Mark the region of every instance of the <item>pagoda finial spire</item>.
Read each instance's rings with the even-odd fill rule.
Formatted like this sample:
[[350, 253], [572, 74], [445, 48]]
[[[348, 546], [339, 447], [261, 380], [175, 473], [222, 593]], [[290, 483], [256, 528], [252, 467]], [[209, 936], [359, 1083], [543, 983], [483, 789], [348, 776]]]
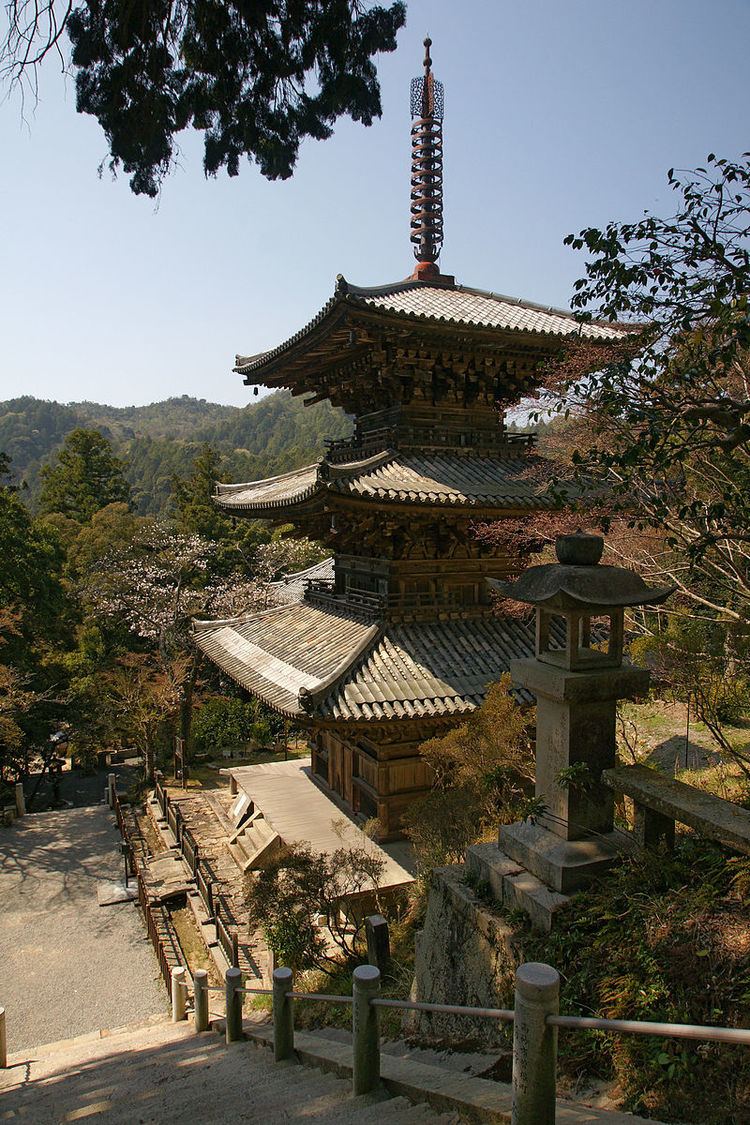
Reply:
[[413, 79], [411, 83], [411, 142], [412, 150], [410, 212], [411, 240], [418, 265], [413, 276], [426, 279], [440, 275], [436, 264], [443, 241], [443, 150], [442, 127], [444, 104], [443, 84], [433, 77], [430, 50], [433, 41], [428, 36], [424, 41], [424, 76]]

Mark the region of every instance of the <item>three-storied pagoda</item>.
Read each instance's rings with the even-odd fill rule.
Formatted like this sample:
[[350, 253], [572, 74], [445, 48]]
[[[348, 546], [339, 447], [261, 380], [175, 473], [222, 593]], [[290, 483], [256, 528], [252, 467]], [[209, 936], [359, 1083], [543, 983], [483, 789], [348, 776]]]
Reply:
[[619, 331], [602, 323], [581, 325], [567, 312], [459, 285], [436, 266], [442, 242], [442, 84], [434, 78], [426, 39], [425, 74], [412, 82], [411, 238], [417, 263], [409, 279], [373, 288], [354, 287], [339, 276], [333, 297], [306, 327], [272, 351], [236, 361], [246, 384], [288, 388], [311, 404], [326, 398], [355, 417], [352, 439], [331, 444], [322, 461], [265, 481], [218, 486], [216, 502], [226, 514], [293, 524], [296, 530], [333, 548], [333, 577], [309, 579], [302, 600], [228, 621], [195, 623], [196, 644], [227, 674], [274, 709], [310, 730], [313, 775], [349, 809], [380, 821], [382, 839], [397, 837], [405, 808], [429, 788], [428, 770], [419, 754], [419, 744], [465, 718], [514, 659], [533, 655], [533, 635], [521, 621], [494, 616], [486, 578], [504, 578], [519, 568], [517, 560], [501, 556], [472, 536], [472, 523], [521, 516], [554, 504], [526, 473], [534, 450], [531, 437], [507, 432], [501, 412], [533, 386], [540, 366], [573, 334], [604, 341]]

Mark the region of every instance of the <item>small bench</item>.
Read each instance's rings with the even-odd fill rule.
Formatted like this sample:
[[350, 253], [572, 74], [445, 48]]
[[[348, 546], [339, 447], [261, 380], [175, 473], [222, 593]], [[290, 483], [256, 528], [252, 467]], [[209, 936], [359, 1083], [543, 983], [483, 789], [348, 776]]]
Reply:
[[633, 799], [634, 803], [634, 837], [643, 847], [654, 847], [663, 841], [670, 849], [674, 843], [674, 830], [675, 822], [691, 827], [702, 836], [718, 841], [746, 855], [750, 855], [750, 811], [642, 765], [630, 765], [603, 770], [602, 781], [612, 789]]

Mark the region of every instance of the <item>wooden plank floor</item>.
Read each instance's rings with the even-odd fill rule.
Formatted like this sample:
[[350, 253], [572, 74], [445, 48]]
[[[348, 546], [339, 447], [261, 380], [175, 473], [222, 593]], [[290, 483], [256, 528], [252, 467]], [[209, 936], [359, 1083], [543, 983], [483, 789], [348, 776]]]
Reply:
[[265, 819], [288, 845], [307, 843], [316, 852], [332, 852], [343, 846], [364, 846], [378, 856], [385, 864], [380, 886], [387, 889], [413, 883], [413, 875], [383, 848], [365, 836], [334, 802], [326, 796], [311, 778], [311, 762], [309, 758], [234, 768], [230, 771], [240, 787], [262, 812]]

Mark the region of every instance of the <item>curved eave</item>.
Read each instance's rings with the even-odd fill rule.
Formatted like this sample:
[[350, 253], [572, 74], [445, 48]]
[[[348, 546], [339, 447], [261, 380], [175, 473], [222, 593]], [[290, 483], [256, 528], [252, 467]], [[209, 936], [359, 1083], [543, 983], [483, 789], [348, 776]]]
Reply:
[[281, 512], [286, 511], [300, 515], [308, 514], [313, 515], [321, 506], [310, 502], [320, 498], [325, 491], [320, 485], [315, 484], [304, 490], [298, 495], [292, 498], [263, 501], [258, 502], [251, 499], [230, 501], [218, 496], [212, 498], [215, 505], [227, 515], [240, 513], [244, 516], [251, 516], [257, 514], [258, 518], [274, 519]]
[[[441, 286], [417, 281], [367, 289], [354, 287], [341, 279], [337, 291], [312, 320], [294, 335], [273, 349], [255, 356], [237, 356], [234, 371], [244, 376], [246, 385], [262, 384], [272, 387], [291, 385], [295, 378], [286, 369], [287, 363], [304, 355], [312, 345], [324, 339], [345, 320], [350, 312], [383, 323], [391, 323], [395, 326], [415, 325], [431, 328], [457, 330], [481, 340], [496, 341], [500, 339], [511, 341], [525, 339], [532, 343], [551, 345], [569, 338], [584, 336], [593, 344], [603, 344], [633, 330], [630, 326], [578, 321], [569, 311], [544, 306], [520, 299], [460, 286]], [[461, 317], [439, 316], [410, 311], [390, 309], [370, 303], [373, 298], [419, 289], [439, 291], [448, 289], [452, 291], [493, 300], [513, 308], [519, 307], [543, 315], [570, 322], [570, 332], [564, 332], [534, 327], [485, 324]]]
[[395, 495], [388, 493], [357, 494], [349, 491], [329, 493], [329, 499], [336, 498], [332, 507], [339, 509], [347, 507], [361, 508], [386, 506], [394, 510], [415, 511], [463, 512], [468, 516], [476, 518], [496, 518], [502, 516], [524, 516], [533, 511], [555, 510], [562, 506], [559, 502], [537, 497], [508, 497], [504, 498], [486, 497], [472, 498], [434, 495], [423, 498], [406, 493]]

